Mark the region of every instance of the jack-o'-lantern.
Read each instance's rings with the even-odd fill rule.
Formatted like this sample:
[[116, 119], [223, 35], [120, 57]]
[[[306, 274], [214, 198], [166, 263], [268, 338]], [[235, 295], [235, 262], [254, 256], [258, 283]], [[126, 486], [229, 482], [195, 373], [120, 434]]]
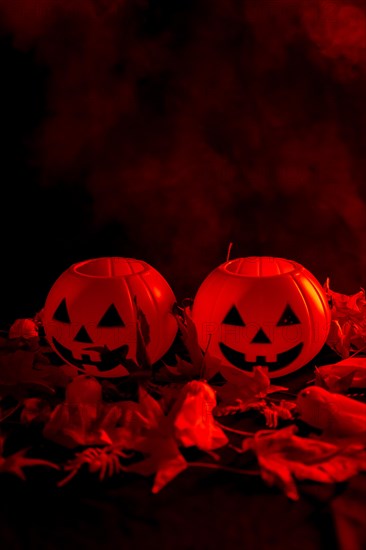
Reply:
[[321, 349], [326, 340], [330, 325], [330, 309], [321, 285], [311, 273], [298, 263], [281, 258], [259, 257], [250, 257], [231, 260], [221, 265], [208, 275], [198, 290], [194, 300], [192, 316], [196, 326], [201, 347], [206, 353], [206, 365], [221, 363], [225, 367], [231, 367], [251, 372], [255, 366], [267, 367], [269, 377], [278, 377], [292, 372], [308, 363]]
[[159, 272], [145, 262], [139, 260], [115, 257], [104, 257], [85, 261], [73, 265], [56, 280], [47, 297], [43, 313], [43, 320], [46, 337], [55, 352], [68, 364], [77, 367], [79, 371], [93, 376], [114, 377], [126, 375], [126, 366], [130, 360], [136, 361], [137, 343], [139, 327], [143, 329], [147, 355], [152, 364], [161, 358], [171, 345], [177, 332], [177, 324], [172, 312], [175, 298], [171, 288]]

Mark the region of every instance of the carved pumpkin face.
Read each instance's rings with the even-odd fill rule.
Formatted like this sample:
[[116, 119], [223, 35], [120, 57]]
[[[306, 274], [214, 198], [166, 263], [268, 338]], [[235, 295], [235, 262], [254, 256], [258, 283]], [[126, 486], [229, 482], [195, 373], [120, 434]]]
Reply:
[[121, 258], [100, 258], [79, 263], [72, 266], [59, 277], [51, 289], [46, 300], [43, 319], [46, 336], [53, 349], [65, 362], [78, 368], [93, 376], [113, 377], [126, 375], [126, 369], [121, 363], [121, 358], [136, 360], [137, 322], [137, 306], [148, 323], [147, 353], [151, 362], [157, 361], [169, 348], [173, 341], [177, 331], [177, 324], [171, 312], [175, 301], [174, 294], [165, 279], [153, 268], [143, 261]]
[[210, 356], [221, 362], [225, 366], [251, 372], [254, 366], [267, 366], [270, 377], [278, 377], [294, 371], [309, 362], [320, 350], [325, 342], [330, 327], [330, 310], [322, 287], [312, 274], [298, 263], [279, 258], [251, 257], [236, 259], [223, 264], [213, 271], [200, 286], [194, 301], [192, 316], [197, 328], [200, 345], [207, 354], [207, 365], [210, 365]]

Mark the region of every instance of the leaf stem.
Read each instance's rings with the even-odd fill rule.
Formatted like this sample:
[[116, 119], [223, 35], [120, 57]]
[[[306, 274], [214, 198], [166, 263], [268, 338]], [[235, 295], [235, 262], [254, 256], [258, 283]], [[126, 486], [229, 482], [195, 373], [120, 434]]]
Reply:
[[226, 259], [226, 262], [229, 262], [232, 248], [233, 246], [233, 242], [230, 242], [228, 247]]

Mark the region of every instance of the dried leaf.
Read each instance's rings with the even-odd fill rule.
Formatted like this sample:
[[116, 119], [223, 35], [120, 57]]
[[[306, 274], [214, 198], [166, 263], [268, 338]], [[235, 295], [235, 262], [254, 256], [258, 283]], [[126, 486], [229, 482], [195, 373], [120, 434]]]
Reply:
[[140, 406], [137, 412], [137, 416], [143, 423], [146, 428], [151, 429], [157, 428], [160, 426], [163, 415], [163, 412], [159, 404], [147, 391], [140, 387], [139, 390], [139, 404]]
[[339, 362], [332, 364], [323, 366], [316, 369], [316, 384], [334, 392], [344, 392], [351, 388], [366, 388], [366, 357], [350, 357]]
[[178, 356], [176, 356], [176, 363], [173, 367], [165, 363], [159, 370], [158, 374], [156, 378], [160, 381], [164, 381], [168, 382], [175, 381], [187, 381], [197, 379], [201, 374], [195, 365], [185, 360]]
[[22, 339], [27, 340], [34, 339], [38, 339], [38, 326], [33, 319], [17, 319], [11, 326], [9, 330], [9, 334], [8, 335], [9, 339]]
[[[53, 393], [55, 387], [64, 387], [70, 379], [60, 368], [46, 363], [44, 355], [33, 351], [20, 349], [10, 352], [0, 352], [0, 385], [2, 385], [6, 394], [6, 388], [13, 385], [15, 390], [18, 384], [20, 391], [21, 387], [28, 386], [36, 385], [41, 386]], [[10, 394], [15, 394], [12, 390]]]
[[194, 445], [203, 450], [209, 450], [217, 448], [227, 443], [227, 439], [221, 428], [217, 425], [212, 417], [211, 411], [216, 402], [214, 391], [205, 382], [193, 381], [185, 385], [179, 392], [179, 396], [169, 414], [165, 416], [159, 403], [140, 387], [139, 394], [139, 403], [124, 402], [116, 405], [114, 412], [110, 412], [108, 419], [104, 421], [103, 427], [115, 444], [119, 445], [125, 449], [142, 452], [145, 458], [137, 463], [126, 467], [127, 471], [138, 473], [146, 476], [155, 475], [153, 492], [157, 492], [179, 473], [187, 467], [187, 463], [181, 454], [178, 445], [189, 446]]
[[179, 329], [181, 333], [183, 341], [186, 347], [197, 375], [203, 372], [202, 371], [204, 363], [204, 356], [198, 342], [197, 330], [191, 316], [191, 311], [189, 307], [182, 308], [182, 316], [175, 314]]
[[45, 460], [29, 458], [25, 457], [27, 450], [22, 450], [18, 452], [5, 458], [0, 456], [0, 473], [10, 473], [15, 475], [24, 480], [26, 479], [25, 473], [23, 472], [23, 468], [28, 467], [41, 466], [59, 469], [59, 466], [51, 462]]
[[150, 341], [150, 328], [145, 314], [138, 305], [136, 295], [134, 298], [134, 302], [136, 310], [137, 321], [136, 326], [136, 359], [138, 366], [146, 369], [151, 367], [151, 362], [146, 348]]
[[340, 446], [324, 441], [298, 437], [294, 425], [277, 431], [260, 431], [253, 437], [243, 441], [243, 451], [251, 450], [256, 454], [263, 480], [270, 485], [275, 485], [281, 488], [290, 499], [299, 500], [299, 495], [295, 480], [310, 480], [323, 483], [331, 483], [345, 481], [360, 472], [366, 470], [366, 451], [359, 446]]
[[144, 459], [125, 468], [125, 470], [147, 476], [156, 475], [152, 492], [156, 493], [172, 479], [187, 467], [187, 463], [179, 450], [177, 442], [174, 438], [172, 421], [165, 416], [159, 403], [148, 394], [143, 388], [139, 388], [139, 403], [127, 402], [121, 403], [116, 406], [119, 410], [120, 415], [115, 411], [109, 416], [110, 425], [106, 426], [106, 420], [103, 425], [114, 443], [119, 445], [125, 449], [143, 452]]
[[79, 446], [102, 445], [113, 443], [104, 429], [100, 426], [104, 417], [103, 413], [104, 411], [103, 405], [79, 404], [72, 404], [62, 403], [53, 410], [48, 421], [43, 430], [44, 437], [68, 448], [73, 448]]
[[20, 419], [22, 423], [27, 424], [34, 421], [39, 422], [45, 423], [49, 418], [51, 411], [50, 404], [46, 400], [38, 398], [28, 398], [23, 400], [23, 407]]
[[364, 349], [366, 346], [366, 302], [365, 293], [363, 289], [352, 295], [345, 295], [332, 291], [329, 286], [329, 280], [328, 278], [324, 286], [329, 301], [331, 305], [332, 321], [330, 330], [327, 341], [327, 344], [344, 358], [349, 356], [351, 349]]
[[140, 328], [140, 332], [144, 343], [146, 347], [150, 342], [151, 340], [150, 333], [150, 327], [145, 314], [141, 308], [139, 307], [136, 296], [134, 296], [134, 301], [136, 309], [138, 323]]
[[141, 440], [150, 438], [155, 431], [163, 431], [165, 419], [165, 417], [160, 404], [141, 387], [139, 389], [139, 402], [127, 401], [118, 403], [106, 410], [99, 422], [99, 427], [106, 432], [111, 441], [125, 449], [132, 450], [140, 450]]
[[180, 473], [186, 469], [188, 465], [186, 461], [179, 451], [177, 444], [172, 437], [155, 437], [144, 441], [139, 449], [148, 456], [141, 461], [126, 468], [126, 471], [137, 473], [141, 475], [148, 476], [155, 475], [152, 493], [158, 493], [163, 487]]
[[212, 412], [216, 404], [216, 396], [214, 391], [207, 383], [199, 381], [190, 381], [183, 389], [180, 396], [169, 414], [169, 420], [173, 423], [175, 436], [179, 443], [185, 447], [194, 446], [205, 451], [209, 451], [227, 445], [228, 439], [213, 417]]
[[226, 369], [223, 374], [227, 381], [224, 385], [217, 388], [218, 404], [214, 411], [214, 414], [220, 416], [227, 414], [233, 414], [234, 411], [243, 412], [249, 409], [253, 403], [259, 403], [270, 391], [270, 380], [267, 373], [267, 369], [262, 367], [255, 367], [252, 373], [239, 371], [238, 369]]

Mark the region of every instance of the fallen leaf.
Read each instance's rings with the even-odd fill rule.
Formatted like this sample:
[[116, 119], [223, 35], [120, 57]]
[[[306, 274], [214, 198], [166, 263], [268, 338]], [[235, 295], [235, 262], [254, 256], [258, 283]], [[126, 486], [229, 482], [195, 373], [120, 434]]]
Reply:
[[0, 473], [10, 473], [15, 475], [24, 480], [26, 479], [25, 473], [23, 472], [23, 468], [28, 467], [40, 466], [47, 467], [55, 469], [59, 469], [59, 466], [49, 461], [44, 460], [40, 459], [28, 458], [25, 455], [28, 450], [22, 450], [14, 454], [6, 457], [0, 457]]
[[179, 450], [178, 444], [174, 436], [174, 429], [172, 419], [165, 416], [159, 403], [140, 386], [139, 391], [139, 403], [123, 402], [116, 405], [105, 419], [102, 425], [115, 445], [119, 445], [124, 449], [130, 451], [137, 451], [143, 454], [144, 458], [139, 462], [125, 467], [125, 471], [133, 472], [146, 476], [155, 475], [154, 483], [152, 491], [155, 493], [159, 491], [172, 479], [187, 467], [187, 463]]
[[208, 451], [222, 447], [228, 443], [228, 439], [213, 417], [212, 412], [216, 405], [216, 398], [215, 391], [206, 383], [202, 381], [191, 381], [183, 388], [180, 395], [168, 416], [168, 421], [172, 422], [174, 430], [174, 434], [178, 442], [185, 447], [194, 446], [204, 451]]
[[329, 280], [327, 278], [324, 288], [331, 306], [332, 321], [329, 334], [327, 340], [328, 345], [344, 358], [349, 356], [351, 349], [359, 350], [366, 348], [366, 303], [365, 292], [363, 289], [352, 295], [347, 295], [335, 292], [330, 289]]
[[147, 346], [150, 341], [150, 328], [146, 316], [137, 304], [136, 296], [134, 300], [135, 304], [137, 317], [136, 330], [136, 361], [139, 367], [146, 369], [151, 368], [151, 362], [147, 350]]
[[197, 379], [201, 374], [195, 365], [185, 360], [180, 357], [176, 356], [176, 364], [173, 366], [165, 364], [159, 369], [157, 377], [158, 380], [167, 382], [176, 381], [187, 381]]
[[14, 322], [10, 327], [8, 335], [9, 339], [23, 339], [27, 340], [34, 339], [38, 339], [38, 327], [34, 320], [26, 318], [27, 319], [19, 319]]
[[344, 482], [361, 471], [366, 471], [366, 450], [359, 446], [340, 446], [324, 441], [296, 436], [296, 427], [292, 426], [276, 431], [260, 430], [254, 436], [243, 441], [243, 451], [251, 450], [256, 454], [263, 480], [270, 486], [274, 485], [280, 487], [290, 499], [299, 500], [299, 495], [296, 480], [309, 480], [324, 483]]
[[68, 448], [73, 448], [79, 446], [104, 445], [112, 443], [111, 439], [107, 433], [101, 426], [104, 410], [103, 405], [79, 404], [72, 404], [62, 403], [55, 408], [50, 415], [48, 422], [44, 426], [43, 433], [44, 437]]
[[141, 441], [145, 439], [149, 439], [154, 432], [159, 431], [163, 433], [166, 422], [166, 418], [159, 403], [142, 388], [140, 386], [139, 391], [139, 402], [125, 401], [115, 404], [104, 411], [103, 417], [99, 419], [99, 426], [108, 436], [113, 443], [119, 445], [125, 449], [132, 450], [140, 450]]
[[53, 392], [55, 387], [64, 387], [70, 379], [59, 367], [48, 364], [46, 359], [41, 353], [29, 350], [18, 349], [11, 352], [0, 352], [0, 383], [6, 391], [6, 386], [11, 386], [22, 385], [23, 387], [29, 385], [39, 385], [48, 388]]
[[147, 455], [144, 459], [137, 463], [126, 467], [126, 471], [137, 473], [141, 475], [148, 476], [154, 475], [154, 482], [152, 492], [157, 493], [170, 481], [187, 468], [188, 464], [180, 452], [177, 444], [172, 437], [165, 437], [156, 433], [150, 438], [140, 441], [139, 450]]
[[181, 315], [175, 313], [175, 315], [182, 338], [184, 344], [189, 354], [193, 367], [198, 375], [202, 372], [204, 365], [204, 356], [198, 342], [197, 330], [191, 316], [191, 311], [188, 306], [181, 309]]
[[322, 366], [316, 369], [316, 384], [320, 386], [324, 387], [330, 391], [339, 392], [346, 391], [351, 388], [366, 388], [366, 357], [350, 357], [348, 358], [333, 364]]
[[[239, 371], [238, 369], [227, 369], [223, 370], [222, 374], [226, 380], [226, 383], [216, 388], [218, 399], [218, 404], [214, 411], [214, 415], [221, 416], [238, 412], [244, 412], [250, 408], [253, 404], [259, 404], [271, 391], [270, 380], [268, 376], [267, 369], [262, 367], [255, 367], [252, 373]], [[277, 392], [280, 387], [276, 387]]]
[[40, 398], [26, 398], [23, 402], [23, 408], [21, 414], [20, 419], [22, 423], [27, 424], [34, 421], [39, 422], [46, 422], [49, 418], [51, 411], [51, 407], [49, 403], [45, 400]]

